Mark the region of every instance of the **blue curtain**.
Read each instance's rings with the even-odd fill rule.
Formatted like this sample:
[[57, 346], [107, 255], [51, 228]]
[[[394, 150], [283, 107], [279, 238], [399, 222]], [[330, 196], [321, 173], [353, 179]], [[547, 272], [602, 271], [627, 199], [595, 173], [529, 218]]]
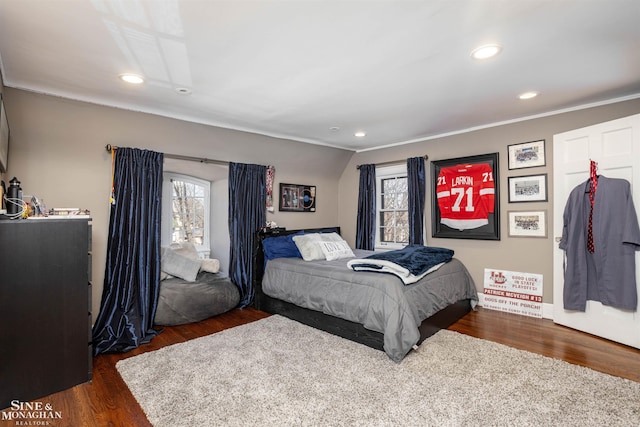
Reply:
[[376, 176], [374, 164], [366, 164], [359, 167], [360, 172], [356, 236], [356, 249], [373, 250], [375, 246], [376, 202]]
[[228, 217], [230, 240], [230, 255], [229, 276], [239, 289], [241, 297], [239, 307], [244, 308], [251, 304], [254, 296], [252, 258], [253, 239], [258, 230], [266, 225], [266, 166], [251, 164], [229, 163], [229, 208]]
[[425, 199], [425, 186], [426, 186], [424, 157], [407, 158], [408, 195], [409, 232], [409, 244], [424, 245], [423, 235]]
[[111, 206], [105, 275], [100, 311], [92, 331], [94, 354], [128, 351], [150, 341], [159, 332], [152, 329], [157, 305], [160, 283], [160, 231], [163, 154], [145, 150], [126, 148], [118, 148], [115, 156], [114, 179], [115, 202]]

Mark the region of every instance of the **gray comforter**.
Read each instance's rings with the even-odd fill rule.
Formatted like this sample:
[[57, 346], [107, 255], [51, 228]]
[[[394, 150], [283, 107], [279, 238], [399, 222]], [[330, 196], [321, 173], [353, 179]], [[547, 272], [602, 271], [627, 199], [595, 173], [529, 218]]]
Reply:
[[[397, 276], [375, 272], [355, 272], [347, 266], [348, 259], [309, 262], [298, 258], [279, 258], [268, 261], [262, 283], [264, 293], [272, 297], [347, 320], [360, 323], [366, 328], [384, 334], [384, 350], [394, 362], [400, 362], [419, 340], [420, 336], [418, 328], [422, 321], [448, 305], [464, 299], [471, 299], [474, 308], [478, 298], [474, 283], [465, 266], [455, 258], [414, 284], [404, 285]], [[356, 258], [363, 258], [374, 252], [355, 250]]]

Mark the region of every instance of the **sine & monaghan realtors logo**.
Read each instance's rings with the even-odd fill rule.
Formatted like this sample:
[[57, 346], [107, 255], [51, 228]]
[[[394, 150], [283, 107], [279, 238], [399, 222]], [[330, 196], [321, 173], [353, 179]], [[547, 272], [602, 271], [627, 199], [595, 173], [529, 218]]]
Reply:
[[62, 411], [56, 411], [50, 403], [40, 402], [41, 401], [24, 402], [17, 400], [10, 401], [10, 407], [0, 412], [0, 421], [11, 421], [8, 425], [23, 426], [51, 426], [55, 425], [55, 420], [62, 420]]

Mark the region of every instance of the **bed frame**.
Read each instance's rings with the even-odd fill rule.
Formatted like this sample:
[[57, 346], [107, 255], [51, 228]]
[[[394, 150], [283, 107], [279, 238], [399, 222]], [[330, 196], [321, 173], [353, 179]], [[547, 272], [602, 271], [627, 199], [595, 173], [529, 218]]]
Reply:
[[[264, 268], [264, 254], [261, 242], [264, 238], [298, 233], [302, 230], [286, 230], [282, 228], [276, 229], [263, 229], [255, 234], [253, 252], [253, 271], [255, 296], [254, 301], [254, 308], [273, 314], [278, 314], [307, 325], [379, 350], [383, 350], [383, 334], [364, 328], [361, 324], [342, 319], [317, 311], [308, 309], [280, 300], [270, 297], [262, 292], [262, 280]], [[471, 309], [470, 299], [458, 301], [458, 302], [446, 307], [423, 321], [419, 327], [420, 337], [418, 344], [440, 330], [445, 329], [468, 313]], [[340, 234], [340, 227], [329, 227], [327, 228], [305, 229], [305, 233], [326, 232], [335, 232]]]

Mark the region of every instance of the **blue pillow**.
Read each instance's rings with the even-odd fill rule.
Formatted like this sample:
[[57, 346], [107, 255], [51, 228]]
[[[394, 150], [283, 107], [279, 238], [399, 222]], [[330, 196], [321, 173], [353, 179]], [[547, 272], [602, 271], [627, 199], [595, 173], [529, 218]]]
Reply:
[[262, 243], [266, 261], [277, 258], [303, 258], [292, 238], [295, 235], [305, 234], [302, 232], [298, 232], [298, 233], [281, 236], [265, 238]]

